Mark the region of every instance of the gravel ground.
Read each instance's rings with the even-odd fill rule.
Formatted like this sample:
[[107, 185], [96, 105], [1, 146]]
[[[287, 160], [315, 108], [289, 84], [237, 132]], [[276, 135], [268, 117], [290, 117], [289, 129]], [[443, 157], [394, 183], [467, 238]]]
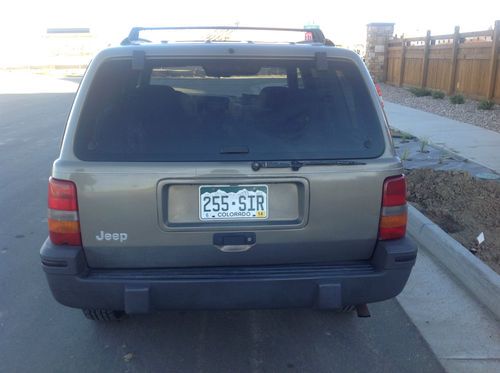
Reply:
[[478, 101], [466, 98], [465, 104], [452, 105], [447, 96], [443, 99], [434, 99], [430, 96], [420, 97], [416, 97], [405, 88], [399, 88], [384, 84], [380, 84], [382, 91], [384, 100], [429, 112], [456, 120], [471, 124], [495, 131], [500, 133], [500, 105], [496, 104], [492, 110], [481, 110], [477, 109]]

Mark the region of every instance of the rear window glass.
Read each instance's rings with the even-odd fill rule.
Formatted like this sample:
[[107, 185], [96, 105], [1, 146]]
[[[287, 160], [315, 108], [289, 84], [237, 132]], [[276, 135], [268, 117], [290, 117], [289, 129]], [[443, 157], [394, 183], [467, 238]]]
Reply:
[[318, 70], [314, 59], [306, 60], [219, 60], [147, 60], [143, 70], [133, 70], [131, 60], [110, 60], [101, 65], [91, 85], [80, 117], [75, 140], [75, 153], [81, 160], [96, 161], [225, 161], [351, 159], [379, 157], [384, 150], [384, 141], [380, 124], [368, 90], [355, 64], [345, 60], [330, 60], [326, 68]]

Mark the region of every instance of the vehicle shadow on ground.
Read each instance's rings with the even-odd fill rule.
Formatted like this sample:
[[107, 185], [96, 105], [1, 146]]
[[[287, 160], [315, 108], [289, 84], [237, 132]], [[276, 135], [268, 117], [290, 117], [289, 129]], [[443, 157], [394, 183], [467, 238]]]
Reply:
[[[371, 306], [374, 315], [368, 319], [358, 318], [355, 313], [340, 314], [333, 311], [303, 310], [194, 311], [172, 311], [130, 317], [117, 323], [96, 323], [92, 325], [98, 341], [104, 344], [101, 348], [108, 350], [121, 362], [128, 371], [204, 371], [208, 372], [261, 371], [277, 372], [286, 371], [312, 372], [342, 370], [366, 370], [369, 366], [371, 371], [437, 371], [441, 369], [427, 346], [395, 300]], [[99, 363], [99, 370], [112, 367], [103, 357]], [[422, 364], [422, 357], [426, 355], [430, 357]], [[413, 358], [418, 363], [411, 367]]]

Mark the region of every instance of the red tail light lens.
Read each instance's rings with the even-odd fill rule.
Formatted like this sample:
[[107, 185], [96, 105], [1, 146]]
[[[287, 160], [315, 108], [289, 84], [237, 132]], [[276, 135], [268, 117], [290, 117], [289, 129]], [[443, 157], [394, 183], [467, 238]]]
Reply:
[[76, 187], [73, 182], [69, 181], [61, 180], [50, 178], [49, 181], [48, 208], [52, 209], [70, 211], [78, 211], [77, 203], [76, 192]]
[[404, 175], [392, 177], [385, 180], [383, 188], [383, 192], [381, 216], [379, 226], [379, 239], [382, 240], [396, 239], [404, 237], [406, 233], [407, 217], [406, 192], [406, 181]]
[[386, 179], [384, 183], [383, 194], [383, 198], [382, 205], [385, 207], [398, 206], [406, 204], [406, 181], [404, 175]]
[[384, 103], [382, 95], [382, 91], [380, 85], [377, 83], [375, 83], [375, 87], [379, 97], [380, 102], [382, 107], [384, 107]]
[[79, 221], [76, 188], [75, 184], [71, 181], [61, 180], [50, 178], [48, 189], [48, 220], [49, 236], [52, 242], [57, 245], [81, 245], [81, 235]]

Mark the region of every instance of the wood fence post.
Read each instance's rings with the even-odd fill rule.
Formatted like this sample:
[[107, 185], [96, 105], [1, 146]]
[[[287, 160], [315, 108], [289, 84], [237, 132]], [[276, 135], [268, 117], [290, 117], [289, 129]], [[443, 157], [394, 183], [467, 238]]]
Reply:
[[384, 50], [384, 65], [382, 75], [382, 81], [385, 83], [387, 81], [388, 73], [389, 53], [388, 49], [389, 47], [389, 40], [387, 40], [385, 41]]
[[428, 68], [429, 60], [429, 52], [431, 40], [431, 32], [432, 31], [428, 30], [426, 35], [424, 51], [422, 68], [421, 87], [421, 88], [425, 88], [427, 81]]
[[490, 60], [489, 78], [487, 94], [487, 100], [493, 98], [494, 94], [496, 79], [497, 63], [498, 55], [498, 51], [500, 32], [500, 20], [495, 21], [495, 25], [492, 36], [492, 48]]
[[449, 82], [448, 90], [447, 94], [450, 95], [454, 94], [456, 85], [455, 82], [456, 78], [457, 62], [458, 51], [460, 42], [460, 26], [455, 26], [453, 41], [452, 51], [451, 58], [451, 64]]
[[403, 85], [404, 77], [405, 60], [406, 48], [406, 41], [403, 36], [402, 41], [402, 46], [400, 58], [400, 68], [399, 73], [400, 71], [398, 82], [398, 86], [400, 87]]

